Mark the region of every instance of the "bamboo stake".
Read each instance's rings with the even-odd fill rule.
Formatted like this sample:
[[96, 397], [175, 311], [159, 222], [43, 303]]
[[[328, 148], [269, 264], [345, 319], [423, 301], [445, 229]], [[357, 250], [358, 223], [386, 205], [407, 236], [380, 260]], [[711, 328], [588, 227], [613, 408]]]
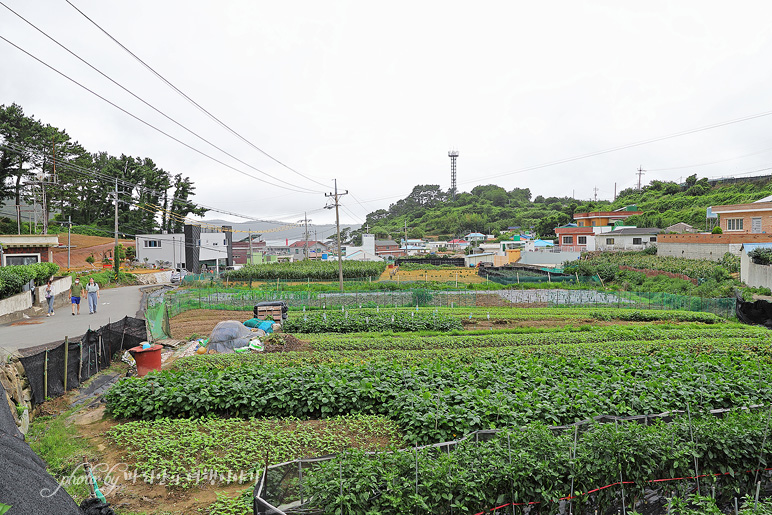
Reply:
[[69, 337], [65, 336], [64, 345], [64, 390], [66, 393], [67, 389], [68, 369], [68, 351], [69, 343], [68, 338]]
[[48, 398], [48, 360], [49, 362], [48, 355], [48, 350], [45, 351], [44, 372], [44, 400]]

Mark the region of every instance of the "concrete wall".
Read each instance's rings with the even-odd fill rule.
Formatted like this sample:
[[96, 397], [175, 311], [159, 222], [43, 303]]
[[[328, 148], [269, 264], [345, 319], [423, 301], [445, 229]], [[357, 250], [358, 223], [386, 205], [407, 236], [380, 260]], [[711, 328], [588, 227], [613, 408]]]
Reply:
[[660, 256], [679, 257], [689, 259], [704, 259], [714, 261], [720, 261], [727, 252], [740, 256], [741, 243], [685, 243], [659, 242], [657, 245], [657, 254]]
[[27, 291], [8, 298], [0, 300], [0, 317], [14, 313], [26, 310], [32, 307], [32, 301], [31, 292]]
[[741, 257], [741, 280], [751, 287], [763, 287], [772, 288], [772, 266], [768, 265], [760, 265], [753, 263], [747, 255], [747, 253], [743, 253]]
[[581, 252], [552, 252], [530, 251], [523, 251], [517, 264], [544, 265], [552, 266], [557, 265], [562, 265], [564, 262], [579, 259]]

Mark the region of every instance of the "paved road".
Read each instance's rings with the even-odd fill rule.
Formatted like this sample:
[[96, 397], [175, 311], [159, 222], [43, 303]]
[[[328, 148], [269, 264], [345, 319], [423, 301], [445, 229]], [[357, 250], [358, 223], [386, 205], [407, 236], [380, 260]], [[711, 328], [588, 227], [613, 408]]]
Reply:
[[72, 316], [70, 305], [60, 306], [53, 317], [39, 316], [0, 326], [0, 354], [3, 350], [11, 352], [21, 348], [29, 347], [64, 339], [65, 336], [72, 337], [83, 335], [89, 328], [94, 329], [127, 316], [135, 316], [139, 308], [141, 297], [140, 288], [147, 285], [104, 289], [100, 293], [100, 297], [97, 313], [89, 314], [87, 301], [85, 297], [81, 300], [81, 310], [80, 315]]

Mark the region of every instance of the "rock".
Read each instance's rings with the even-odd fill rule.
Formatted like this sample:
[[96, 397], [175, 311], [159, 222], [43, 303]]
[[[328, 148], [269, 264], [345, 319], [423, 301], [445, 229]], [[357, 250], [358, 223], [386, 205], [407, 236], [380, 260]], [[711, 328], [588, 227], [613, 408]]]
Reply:
[[25, 409], [22, 413], [20, 420], [19, 429], [22, 434], [26, 435], [29, 430], [30, 423], [30, 419], [29, 410]]
[[10, 380], [6, 374], [6, 370], [5, 367], [0, 367], [0, 383], [7, 393], [10, 395], [15, 389], [13, 385]]
[[10, 396], [6, 393], [5, 397], [13, 416], [15, 422], [17, 426], [21, 425], [16, 407], [16, 404], [11, 400]]
[[31, 388], [28, 386], [22, 390], [22, 399], [24, 403], [30, 403], [32, 399], [32, 395]]
[[274, 323], [272, 326], [272, 330], [275, 332], [280, 332], [281, 330], [281, 324], [277, 323]]
[[26, 377], [26, 373], [24, 368], [23, 365], [19, 359], [12, 364], [15, 366], [18, 375], [22, 378]]

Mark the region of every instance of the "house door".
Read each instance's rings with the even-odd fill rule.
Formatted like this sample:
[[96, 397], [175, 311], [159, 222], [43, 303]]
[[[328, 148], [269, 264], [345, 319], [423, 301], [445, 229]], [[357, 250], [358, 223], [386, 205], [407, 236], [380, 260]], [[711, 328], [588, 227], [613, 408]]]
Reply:
[[753, 217], [755, 218], [751, 218], [751, 232], [754, 233], [760, 233], [762, 232], [762, 228], [761, 217]]

